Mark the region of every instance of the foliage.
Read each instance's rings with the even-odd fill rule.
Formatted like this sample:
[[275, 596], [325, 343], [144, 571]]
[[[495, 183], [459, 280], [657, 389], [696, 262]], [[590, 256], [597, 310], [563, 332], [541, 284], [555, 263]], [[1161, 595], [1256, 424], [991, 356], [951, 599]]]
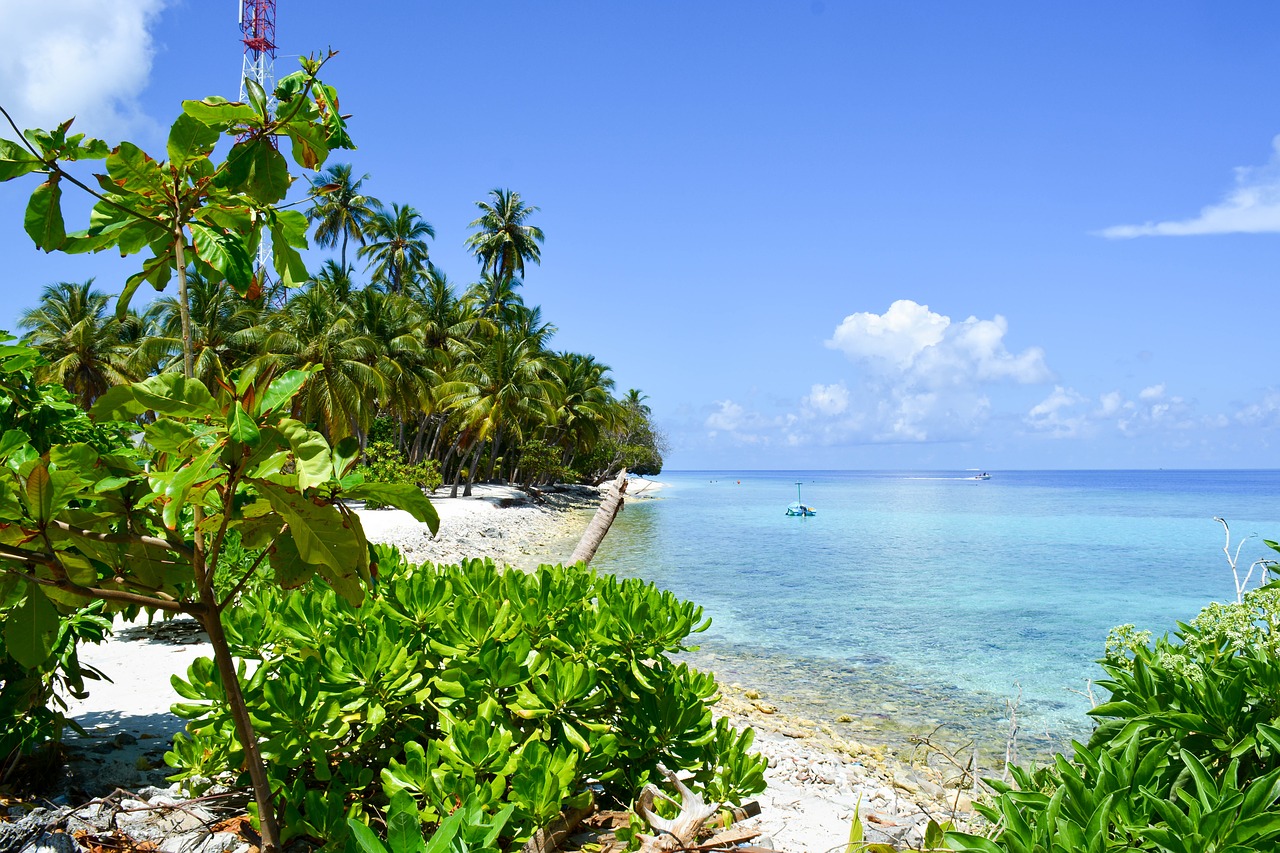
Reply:
[[[55, 444], [41, 455], [21, 429], [8, 429], [0, 441], [0, 597], [25, 596], [26, 603], [5, 631], [10, 656], [30, 667], [56, 653], [69, 611], [98, 598], [115, 609], [144, 607], [196, 616], [209, 633], [230, 672], [220, 621], [240, 584], [266, 561], [279, 585], [293, 588], [318, 574], [350, 601], [361, 602], [369, 575], [369, 548], [357, 519], [337, 499], [370, 497], [405, 508], [434, 529], [439, 525], [434, 509], [416, 487], [366, 483], [353, 468], [357, 452], [352, 441], [332, 449], [323, 437], [287, 415], [289, 403], [309, 374], [298, 370], [276, 378], [248, 373], [227, 378], [213, 393], [197, 380], [165, 373], [136, 384], [114, 387], [100, 398], [92, 415], [99, 421], [146, 419], [143, 447], [101, 451], [85, 442]], [[215, 579], [225, 573], [224, 546], [235, 539], [259, 555], [233, 589], [219, 599]], [[256, 755], [256, 742], [244, 713], [234, 735]]]
[[[26, 586], [0, 575], [0, 667], [0, 781], [9, 776], [20, 761], [48, 741], [59, 739], [66, 722], [64, 696], [84, 697], [85, 679], [96, 679], [100, 675], [95, 669], [80, 666], [77, 649], [79, 642], [101, 642], [110, 631], [110, 622], [100, 616], [104, 603], [96, 602], [74, 611], [52, 628], [43, 624], [41, 615], [50, 609], [40, 594], [31, 596]], [[92, 448], [97, 452], [112, 452], [128, 445], [119, 424], [96, 424], [74, 403], [64, 386], [37, 382], [34, 375], [46, 360], [35, 351], [0, 332], [0, 435], [32, 435], [35, 452], [48, 452], [53, 437]], [[42, 638], [53, 629], [51, 642]]]
[[[410, 464], [405, 458], [404, 454], [391, 442], [375, 441], [368, 446], [363, 454], [361, 470], [369, 483], [406, 484], [433, 491], [441, 482], [438, 464], [433, 460]], [[384, 505], [376, 500], [366, 500], [367, 508], [380, 508]]]
[[[339, 842], [347, 836], [347, 820], [375, 821], [377, 807], [403, 791], [412, 794], [421, 823], [435, 828], [460, 804], [502, 821], [501, 849], [514, 848], [568, 805], [590, 798], [587, 781], [598, 781], [606, 797], [628, 803], [646, 782], [658, 779], [657, 765], [689, 771], [711, 799], [734, 801], [763, 789], [764, 758], [746, 754], [753, 735], [712, 721], [710, 707], [717, 698], [714, 680], [670, 658], [707, 625], [698, 607], [636, 580], [618, 580], [580, 567], [542, 566], [534, 575], [500, 571], [489, 561], [473, 560], [462, 566], [408, 566], [393, 548], [376, 545], [380, 595], [352, 608], [327, 589], [309, 586], [289, 594], [266, 588], [228, 615], [228, 637], [236, 654], [255, 665], [245, 694], [260, 727], [272, 785], [285, 790], [285, 834]], [[178, 737], [168, 758], [181, 779], [238, 767], [241, 756], [229, 744], [230, 719], [213, 663], [203, 659], [174, 684], [186, 701], [174, 710], [190, 720], [187, 735]]]
[[127, 443], [122, 425], [113, 422], [97, 423], [90, 419], [61, 385], [37, 381], [37, 373], [48, 361], [35, 350], [15, 340], [11, 335], [0, 330], [0, 435], [12, 429], [29, 436], [36, 453], [47, 453], [54, 438], [63, 443], [84, 443], [102, 452], [123, 448]]
[[1089, 712], [1099, 723], [1088, 744], [1074, 743], [1074, 760], [1058, 755], [1053, 765], [1034, 772], [1012, 767], [1015, 787], [989, 780], [998, 793], [994, 803], [978, 808], [1002, 829], [993, 840], [951, 832], [947, 840], [954, 850], [994, 851], [1164, 851], [1168, 853], [1274, 851], [1280, 840], [1280, 657], [1276, 653], [1279, 585], [1273, 584], [1244, 594], [1242, 603], [1209, 605], [1190, 624], [1180, 624], [1174, 640], [1164, 636], [1148, 646], [1149, 635], [1124, 625], [1112, 632], [1101, 664], [1108, 678], [1098, 683], [1110, 692], [1109, 700]]
[[354, 819], [348, 819], [348, 824], [355, 841], [362, 853], [483, 853], [497, 850], [497, 841], [513, 808], [509, 805], [495, 816], [486, 816], [473, 799], [461, 805], [440, 823], [428, 842], [424, 840], [417, 807], [412, 797], [404, 790], [392, 796], [386, 820], [387, 841], [385, 845], [367, 825]]
[[566, 481], [572, 476], [571, 471], [561, 463], [561, 451], [549, 445], [541, 439], [531, 439], [524, 442], [520, 448], [521, 467], [520, 472], [524, 481], [534, 484]]
[[6, 627], [0, 634], [0, 782], [6, 781], [22, 760], [47, 743], [59, 739], [66, 724], [75, 725], [65, 716], [67, 695], [82, 700], [87, 694], [84, 681], [105, 677], [99, 671], [80, 662], [77, 649], [81, 642], [101, 643], [110, 632], [111, 622], [101, 616], [105, 602], [95, 602], [73, 612], [58, 622], [53, 640], [47, 647], [34, 639], [33, 630], [39, 619], [36, 610], [49, 607], [41, 595], [8, 584], [7, 597], [0, 601], [0, 619]]

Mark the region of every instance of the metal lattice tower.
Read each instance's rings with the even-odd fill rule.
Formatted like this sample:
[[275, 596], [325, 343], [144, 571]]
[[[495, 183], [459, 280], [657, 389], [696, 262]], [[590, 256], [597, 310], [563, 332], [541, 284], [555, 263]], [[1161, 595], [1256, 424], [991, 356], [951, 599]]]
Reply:
[[[239, 12], [239, 22], [244, 48], [239, 100], [243, 102], [247, 101], [247, 80], [252, 79], [260, 85], [266, 94], [268, 110], [273, 113], [276, 105], [272, 94], [274, 89], [274, 63], [276, 48], [276, 0], [238, 0]], [[259, 242], [256, 263], [259, 285], [266, 289], [271, 252], [269, 231], [264, 228]]]

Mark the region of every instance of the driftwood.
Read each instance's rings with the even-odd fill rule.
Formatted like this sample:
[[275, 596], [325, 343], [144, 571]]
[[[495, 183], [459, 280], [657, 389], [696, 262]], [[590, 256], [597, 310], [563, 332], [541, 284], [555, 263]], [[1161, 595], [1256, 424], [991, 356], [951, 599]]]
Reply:
[[590, 562], [609, 530], [617, 514], [622, 509], [627, 483], [627, 471], [623, 469], [607, 491], [595, 515], [585, 531], [569, 560], [571, 564], [581, 563], [585, 565]]
[[705, 823], [720, 810], [721, 804], [709, 804], [687, 787], [675, 774], [663, 767], [658, 767], [680, 795], [680, 813], [673, 819], [662, 818], [654, 810], [656, 797], [671, 800], [652, 784], [646, 785], [637, 800], [635, 811], [656, 832], [652, 835], [638, 834], [641, 843], [641, 853], [665, 853], [694, 847], [696, 838]]

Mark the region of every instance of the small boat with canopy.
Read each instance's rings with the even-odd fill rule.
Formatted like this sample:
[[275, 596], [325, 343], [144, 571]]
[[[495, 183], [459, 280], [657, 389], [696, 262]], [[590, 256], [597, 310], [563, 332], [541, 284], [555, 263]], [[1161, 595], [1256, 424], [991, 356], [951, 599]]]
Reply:
[[788, 516], [803, 517], [807, 517], [816, 515], [816, 510], [802, 503], [800, 491], [801, 483], [797, 481], [797, 501], [791, 503], [787, 508], [785, 514]]

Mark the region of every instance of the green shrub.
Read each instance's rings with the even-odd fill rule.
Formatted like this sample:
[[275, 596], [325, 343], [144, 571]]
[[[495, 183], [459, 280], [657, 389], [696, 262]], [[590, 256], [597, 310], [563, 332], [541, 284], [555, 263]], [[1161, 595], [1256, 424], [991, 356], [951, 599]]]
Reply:
[[59, 740], [65, 727], [74, 723], [65, 717], [66, 705], [63, 695], [81, 699], [87, 695], [85, 681], [104, 677], [99, 671], [79, 662], [78, 647], [81, 642], [101, 643], [110, 632], [111, 622], [101, 615], [105, 602], [94, 602], [62, 618], [57, 624], [57, 635], [47, 656], [22, 637], [31, 621], [27, 612], [36, 607], [51, 607], [41, 594], [28, 595], [28, 585], [8, 576], [0, 576], [0, 621], [6, 628], [0, 635], [0, 784], [8, 780], [22, 761], [47, 743]]
[[[248, 596], [228, 617], [227, 636], [239, 658], [257, 664], [244, 686], [275, 788], [283, 789], [284, 835], [348, 844], [350, 819], [367, 824], [399, 792], [411, 794], [424, 828], [434, 829], [461, 804], [494, 818], [509, 810], [497, 849], [515, 848], [566, 807], [587, 802], [594, 782], [604, 798], [628, 805], [646, 782], [659, 780], [658, 765], [687, 772], [708, 797], [733, 802], [763, 789], [764, 758], [745, 753], [754, 736], [711, 721], [716, 689], [712, 678], [671, 660], [693, 634], [706, 629], [700, 608], [635, 579], [619, 580], [579, 567], [544, 566], [532, 574], [499, 571], [488, 559], [459, 566], [409, 566], [393, 547], [375, 546], [380, 594], [354, 609], [325, 588], [308, 587], [290, 594], [267, 588]], [[240, 766], [213, 662], [198, 660], [175, 686], [187, 701], [173, 708], [191, 721], [168, 757], [179, 778], [201, 776]]]
[[[429, 460], [413, 464], [408, 463], [403, 453], [391, 442], [377, 441], [370, 444], [363, 453], [361, 469], [367, 482], [401, 485], [406, 484], [433, 491], [442, 481], [438, 461]], [[373, 509], [381, 508], [384, 504], [366, 499], [366, 506]]]
[[1121, 625], [1108, 638], [1106, 656], [1099, 662], [1107, 676], [1098, 684], [1110, 692], [1109, 700], [1089, 712], [1099, 722], [1088, 744], [1075, 743], [1073, 761], [1059, 754], [1052, 766], [1035, 771], [1011, 767], [1014, 787], [988, 780], [997, 792], [994, 802], [977, 808], [1000, 829], [993, 839], [950, 833], [947, 844], [959, 851], [1167, 851], [1171, 853], [1274, 851], [1280, 844], [1280, 660], [1277, 654], [1280, 585], [1274, 584], [1245, 594], [1240, 604], [1211, 604], [1175, 634], [1149, 643], [1149, 634]]

